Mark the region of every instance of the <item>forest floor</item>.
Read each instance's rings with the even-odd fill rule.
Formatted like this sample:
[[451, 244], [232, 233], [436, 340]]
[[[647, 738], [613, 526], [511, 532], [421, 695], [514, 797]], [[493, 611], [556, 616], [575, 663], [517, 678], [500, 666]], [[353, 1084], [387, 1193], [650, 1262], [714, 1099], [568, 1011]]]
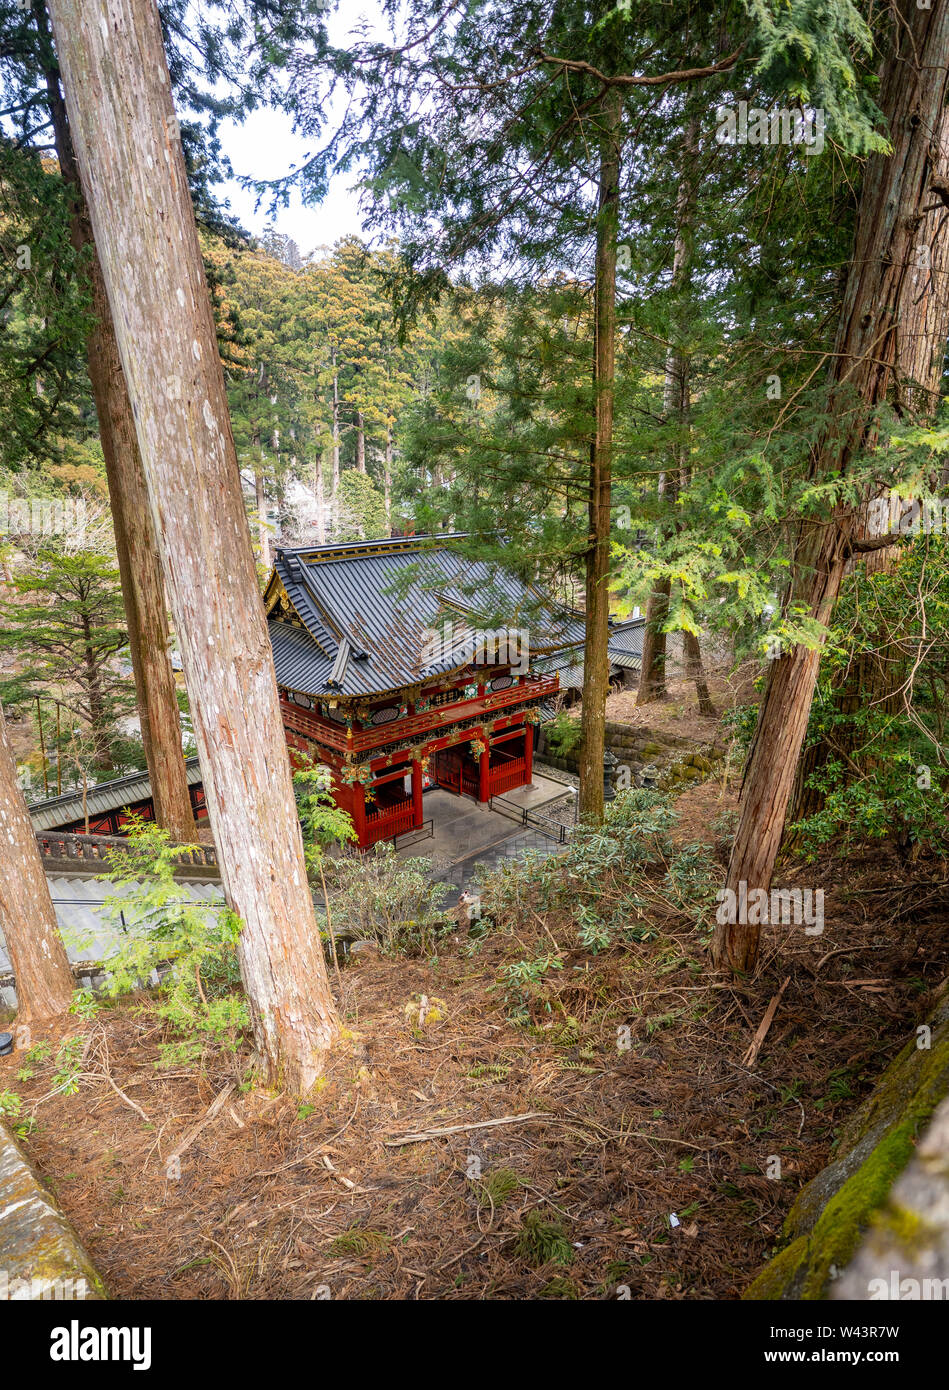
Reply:
[[[163, 1028], [144, 994], [61, 1030], [85, 1038], [76, 1094], [57, 1092], [55, 1060], [24, 1065], [23, 1054], [0, 1060], [0, 1087], [16, 1091], [36, 1123], [24, 1147], [77, 1229], [113, 1296], [129, 1299], [426, 1299], [619, 1298], [735, 1299], [771, 1254], [798, 1189], [826, 1163], [835, 1133], [925, 1013], [930, 991], [949, 973], [949, 925], [945, 884], [924, 887], [933, 866], [916, 865], [914, 890], [901, 867], [879, 847], [862, 858], [832, 859], [807, 869], [807, 884], [826, 888], [824, 935], [807, 938], [800, 927], [767, 928], [760, 972], [739, 984], [708, 973], [698, 932], [658, 921], [655, 936], [591, 954], [580, 948], [567, 910], [540, 911], [527, 900], [515, 928], [497, 928], [475, 942], [440, 942], [437, 961], [370, 956], [343, 971], [340, 1010], [353, 1034], [335, 1053], [322, 1089], [306, 1105], [258, 1088], [241, 1089], [250, 1054], [207, 1053], [198, 1069], [157, 1066]], [[563, 960], [529, 1026], [513, 1022], [498, 979], [504, 966], [548, 950]], [[734, 795], [712, 781], [680, 796], [681, 836], [702, 832], [722, 863], [726, 846], [709, 827]], [[742, 1061], [771, 1000], [787, 984], [755, 1064]], [[422, 995], [436, 1014], [419, 1027]], [[405, 1136], [455, 1129], [410, 1143]], [[168, 1160], [179, 1149], [180, 1178]]]
[[[689, 739], [697, 745], [728, 743], [720, 721], [722, 715], [738, 707], [757, 703], [755, 680], [762, 670], [758, 661], [747, 661], [733, 668], [733, 662], [724, 651], [709, 653], [705, 661], [706, 677], [716, 715], [707, 717], [699, 712], [695, 683], [684, 675], [681, 658], [681, 642], [672, 635], [667, 666], [667, 698], [637, 707], [637, 689], [615, 690], [608, 696], [605, 719], [632, 727]], [[582, 700], [566, 711], [573, 717], [579, 718], [582, 711]]]

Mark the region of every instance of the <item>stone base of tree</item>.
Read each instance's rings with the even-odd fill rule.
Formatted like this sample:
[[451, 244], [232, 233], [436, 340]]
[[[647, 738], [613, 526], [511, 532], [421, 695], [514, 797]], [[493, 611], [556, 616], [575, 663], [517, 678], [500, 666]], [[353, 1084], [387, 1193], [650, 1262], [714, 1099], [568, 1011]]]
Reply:
[[10, 1132], [0, 1124], [0, 1300], [97, 1300], [107, 1297], [103, 1282], [67, 1220], [32, 1170]]
[[[922, 1280], [949, 1277], [949, 1175], [946, 1168], [946, 1143], [949, 1137], [949, 981], [945, 981], [934, 1009], [885, 1071], [872, 1092], [846, 1123], [839, 1137], [836, 1158], [802, 1189], [785, 1223], [786, 1246], [764, 1268], [744, 1295], [751, 1300], [808, 1300], [839, 1297], [866, 1300], [892, 1297], [890, 1274], [918, 1280], [921, 1298], [925, 1296]], [[887, 1293], [870, 1282], [883, 1276], [887, 1281]], [[949, 1282], [936, 1297], [947, 1298]]]

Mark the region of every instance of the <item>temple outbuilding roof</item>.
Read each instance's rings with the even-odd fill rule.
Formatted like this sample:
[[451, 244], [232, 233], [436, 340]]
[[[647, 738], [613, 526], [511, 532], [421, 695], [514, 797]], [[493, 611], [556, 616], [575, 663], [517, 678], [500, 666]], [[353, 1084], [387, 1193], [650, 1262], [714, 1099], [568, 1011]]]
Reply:
[[487, 640], [512, 652], [529, 651], [531, 660], [574, 648], [583, 641], [583, 617], [498, 565], [465, 557], [457, 544], [463, 537], [446, 535], [431, 537], [408, 537], [278, 551], [265, 597], [278, 684], [295, 692], [315, 697], [363, 698], [421, 684], [437, 675], [464, 669]]
[[[82, 819], [87, 812], [91, 819], [147, 800], [153, 795], [148, 772], [135, 772], [121, 777], [91, 785], [87, 789], [85, 809], [81, 790], [74, 790], [55, 797], [31, 803], [29, 809], [32, 824], [36, 831], [50, 830]], [[187, 758], [185, 763], [188, 786], [201, 784], [201, 771], [197, 757]]]

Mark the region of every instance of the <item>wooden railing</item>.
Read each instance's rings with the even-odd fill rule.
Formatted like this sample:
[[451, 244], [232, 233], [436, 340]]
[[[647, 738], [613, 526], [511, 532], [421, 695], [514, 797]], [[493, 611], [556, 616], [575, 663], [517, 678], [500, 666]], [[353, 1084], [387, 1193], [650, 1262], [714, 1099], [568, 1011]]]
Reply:
[[373, 811], [367, 809], [366, 820], [367, 827], [366, 838], [367, 845], [371, 845], [379, 841], [392, 838], [403, 833], [412, 828], [414, 818], [413, 803], [410, 798], [391, 807]]
[[438, 732], [460, 721], [498, 713], [509, 707], [554, 695], [559, 688], [559, 677], [555, 675], [535, 678], [502, 691], [492, 692], [401, 719], [379, 727], [353, 731], [349, 738], [345, 727], [307, 712], [285, 699], [280, 699], [284, 726], [341, 751], [361, 752], [384, 746], [391, 742]]
[[489, 769], [489, 790], [491, 796], [498, 796], [505, 792], [523, 784], [526, 772], [526, 763], [524, 757], [508, 759], [502, 764], [494, 768]]
[[434, 838], [434, 819], [429, 819], [422, 822], [420, 826], [414, 827], [398, 836], [394, 842], [396, 849], [425, 840]]

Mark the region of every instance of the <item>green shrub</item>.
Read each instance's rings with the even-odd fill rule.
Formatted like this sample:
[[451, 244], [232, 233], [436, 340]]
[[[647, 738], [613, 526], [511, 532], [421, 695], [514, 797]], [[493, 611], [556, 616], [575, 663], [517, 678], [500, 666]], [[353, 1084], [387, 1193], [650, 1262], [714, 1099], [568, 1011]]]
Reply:
[[391, 845], [383, 844], [364, 856], [327, 860], [325, 864], [326, 879], [336, 926], [361, 939], [374, 940], [388, 953], [432, 953], [440, 935], [450, 930], [453, 924], [440, 905], [445, 892], [444, 885], [430, 883], [431, 863], [425, 858], [406, 858], [399, 856]]
[[[516, 930], [534, 908], [568, 910], [581, 947], [595, 954], [618, 944], [649, 939], [657, 935], [657, 925], [672, 913], [695, 925], [705, 921], [719, 885], [720, 871], [708, 846], [694, 843], [676, 846], [669, 833], [678, 818], [667, 794], [653, 789], [635, 788], [623, 791], [608, 805], [604, 823], [578, 825], [565, 851], [554, 855], [526, 855], [491, 872], [482, 887], [489, 906], [489, 917], [498, 927]], [[500, 978], [510, 1012], [517, 1021], [525, 1022], [544, 975], [552, 966], [544, 955], [506, 967]]]
[[833, 839], [843, 852], [889, 837], [908, 858], [926, 849], [944, 857], [949, 837], [949, 542], [945, 535], [921, 535], [902, 548], [893, 566], [866, 574], [858, 566], [845, 582], [821, 662], [818, 686], [809, 719], [807, 746], [818, 748], [818, 764], [807, 785], [820, 793], [820, 809], [788, 828], [796, 846], [811, 856]]
[[237, 948], [242, 922], [226, 906], [195, 902], [174, 878], [175, 860], [190, 847], [170, 846], [168, 833], [154, 825], [138, 823], [130, 829], [128, 850], [111, 851], [108, 881], [129, 891], [106, 898], [106, 910], [116, 929], [116, 944], [103, 958], [102, 965], [108, 976], [103, 993], [114, 998], [156, 983], [155, 1010], [169, 1025], [175, 1040], [160, 1047], [164, 1065], [193, 1063], [210, 1043], [235, 1051], [249, 1025], [249, 1013], [241, 988]]
[[[500, 987], [504, 989], [503, 999], [511, 1021], [525, 1025], [531, 1021], [531, 1003], [541, 996], [543, 982], [548, 972], [563, 969], [563, 961], [557, 956], [549, 952], [532, 958], [515, 961], [502, 969]], [[549, 1013], [551, 1008], [549, 1000], [544, 1000], [543, 1007]]]
[[582, 731], [580, 721], [571, 717], [564, 711], [560, 711], [545, 728], [547, 744], [554, 756], [562, 758], [567, 758], [579, 749], [582, 741]]
[[758, 704], [748, 704], [724, 711], [720, 721], [723, 731], [733, 739], [739, 754], [743, 757], [748, 752], [757, 724]]

